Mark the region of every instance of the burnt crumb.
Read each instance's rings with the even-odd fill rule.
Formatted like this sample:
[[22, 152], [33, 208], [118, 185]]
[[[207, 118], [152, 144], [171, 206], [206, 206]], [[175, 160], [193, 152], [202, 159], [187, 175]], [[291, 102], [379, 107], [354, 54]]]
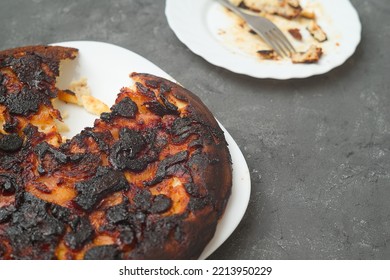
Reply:
[[150, 207], [149, 212], [154, 214], [157, 213], [161, 213], [166, 211], [170, 209], [172, 205], [172, 200], [168, 197], [162, 194], [159, 194], [153, 198], [153, 200], [151, 208]]
[[87, 251], [84, 257], [85, 260], [115, 260], [120, 259], [120, 252], [117, 246], [115, 245], [103, 245], [101, 246], [97, 246], [92, 248]]
[[261, 50], [257, 51], [257, 52], [262, 59], [272, 60], [276, 60], [280, 58], [279, 57], [277, 53], [273, 50]]
[[123, 173], [118, 171], [112, 170], [111, 168], [99, 166], [96, 175], [91, 179], [76, 183], [75, 187], [78, 193], [77, 197], [74, 200], [75, 203], [80, 206], [83, 210], [88, 211], [92, 210], [95, 205], [102, 199], [108, 195], [115, 192], [127, 189], [128, 185]]
[[119, 116], [127, 118], [134, 118], [137, 112], [138, 112], [138, 108], [136, 103], [132, 101], [129, 97], [126, 97], [123, 99], [118, 103], [112, 106], [112, 114], [116, 116]]
[[145, 186], [151, 186], [161, 182], [166, 176], [167, 174], [167, 169], [172, 166], [183, 161], [187, 159], [188, 155], [188, 151], [184, 151], [177, 153], [174, 155], [166, 158], [159, 163], [155, 177], [153, 180], [144, 183]]
[[21, 149], [23, 144], [23, 140], [18, 134], [14, 134], [4, 135], [0, 134], [0, 150], [2, 150], [6, 152], [15, 152]]
[[71, 249], [76, 250], [81, 249], [87, 241], [91, 240], [92, 237], [94, 232], [93, 228], [88, 219], [88, 218], [84, 217], [80, 218], [81, 217], [78, 217], [73, 220], [70, 224], [72, 231], [66, 234], [64, 237], [65, 244]]
[[147, 144], [143, 136], [139, 132], [127, 128], [123, 128], [120, 132], [120, 139], [115, 143], [111, 149], [110, 156], [110, 161], [115, 168], [121, 170], [141, 171], [145, 169], [148, 163], [148, 158], [137, 158], [138, 153], [142, 151]]
[[288, 31], [294, 39], [299, 40], [297, 41], [302, 41], [302, 34], [301, 34], [299, 29], [297, 28], [291, 28], [293, 29], [288, 29]]
[[258, 35], [257, 34], [253, 29], [250, 29], [249, 32], [250, 33], [254, 35]]
[[50, 214], [48, 213], [47, 208], [49, 204], [42, 200], [35, 197], [28, 193], [24, 193], [23, 198], [23, 202], [20, 206], [17, 211], [13, 213], [10, 222], [10, 226], [6, 230], [6, 234], [10, 241], [12, 249], [13, 258], [18, 259], [50, 259], [54, 258], [54, 251], [60, 238], [65, 230], [65, 225]]

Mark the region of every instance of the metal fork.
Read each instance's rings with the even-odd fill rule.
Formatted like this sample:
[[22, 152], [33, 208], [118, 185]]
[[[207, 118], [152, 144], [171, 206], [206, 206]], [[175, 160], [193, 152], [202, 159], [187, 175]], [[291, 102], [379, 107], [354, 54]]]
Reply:
[[243, 12], [236, 6], [231, 3], [227, 0], [218, 0], [219, 3], [226, 7], [234, 12], [246, 21], [249, 26], [271, 47], [275, 50], [278, 55], [282, 57], [289, 56], [296, 52], [293, 46], [277, 26], [269, 20], [265, 18], [258, 15], [251, 15]]

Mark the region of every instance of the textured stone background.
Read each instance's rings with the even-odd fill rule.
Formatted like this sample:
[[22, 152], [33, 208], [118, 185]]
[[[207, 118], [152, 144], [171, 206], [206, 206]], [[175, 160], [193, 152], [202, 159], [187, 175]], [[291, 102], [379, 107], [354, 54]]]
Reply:
[[252, 195], [246, 214], [236, 231], [210, 258], [215, 259], [390, 259], [390, 82], [390, 61], [388, 51], [390, 44], [389, 0], [351, 0], [359, 14], [363, 26], [362, 41], [353, 57], [340, 67], [326, 74], [302, 80], [277, 81], [256, 79], [235, 74], [212, 65], [194, 54], [178, 40], [168, 26], [164, 13], [165, 0], [86, 0], [80, 1], [58, 0], [0, 0], [0, 49], [26, 45], [75, 40], [93, 40], [109, 42], [130, 49], [158, 65], [186, 87], [200, 96], [235, 139], [245, 156], [251, 173]]

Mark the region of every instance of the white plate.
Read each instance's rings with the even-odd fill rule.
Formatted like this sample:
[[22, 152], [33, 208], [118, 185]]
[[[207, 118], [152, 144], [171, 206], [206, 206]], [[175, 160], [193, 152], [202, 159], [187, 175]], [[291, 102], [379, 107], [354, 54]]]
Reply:
[[[301, 0], [302, 6], [311, 5], [318, 8], [318, 12], [324, 15], [317, 17], [319, 25], [325, 30], [329, 39], [321, 45], [325, 53], [318, 63], [312, 64], [293, 64], [290, 60], [274, 61], [261, 60], [254, 55], [245, 54], [237, 48], [233, 48], [221, 39], [221, 30], [225, 30], [231, 21], [222, 7], [216, 0], [167, 0], [165, 12], [169, 25], [178, 37], [189, 49], [209, 62], [234, 72], [258, 78], [270, 78], [279, 79], [302, 78], [325, 73], [342, 64], [353, 54], [361, 39], [361, 24], [357, 12], [348, 0]], [[295, 45], [295, 41], [289, 40]]]
[[[117, 94], [122, 86], [130, 86], [132, 82], [128, 75], [133, 72], [149, 73], [175, 81], [172, 77], [148, 60], [126, 49], [106, 43], [85, 41], [72, 41], [52, 44], [69, 47], [73, 47], [79, 49], [79, 55], [75, 63], [70, 63], [64, 67], [61, 78], [58, 82], [58, 87], [66, 87], [70, 81], [79, 79], [86, 76], [93, 95], [103, 101], [110, 106], [114, 103]], [[231, 136], [222, 125], [220, 125], [224, 132], [228, 143], [233, 163], [233, 181], [232, 194], [228, 203], [224, 214], [218, 225], [214, 238], [210, 241], [200, 257], [200, 259], [205, 259], [212, 253], [230, 236], [241, 220], [246, 210], [249, 201], [250, 193], [250, 174], [245, 160], [239, 148]], [[92, 126], [96, 116], [90, 115], [83, 109], [77, 106], [67, 105], [64, 109], [68, 111], [69, 115], [65, 122], [71, 124], [71, 131], [64, 135], [71, 137], [77, 134], [86, 126]]]

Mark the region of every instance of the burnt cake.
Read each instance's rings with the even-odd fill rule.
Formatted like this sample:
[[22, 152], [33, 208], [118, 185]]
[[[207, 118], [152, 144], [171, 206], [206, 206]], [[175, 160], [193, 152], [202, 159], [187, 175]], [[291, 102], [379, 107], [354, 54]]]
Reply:
[[198, 97], [175, 83], [149, 74], [131, 73], [135, 85], [131, 88], [122, 88], [109, 112], [102, 113], [93, 126], [86, 128], [74, 137], [64, 142], [55, 123], [61, 120], [61, 113], [53, 107], [52, 100], [58, 96], [66, 94], [55, 86], [61, 60], [76, 58], [78, 49], [52, 46], [30, 46], [0, 52], [0, 259], [197, 259], [214, 234], [218, 221], [222, 215], [231, 192], [232, 180], [231, 158], [223, 132], [211, 113]]

